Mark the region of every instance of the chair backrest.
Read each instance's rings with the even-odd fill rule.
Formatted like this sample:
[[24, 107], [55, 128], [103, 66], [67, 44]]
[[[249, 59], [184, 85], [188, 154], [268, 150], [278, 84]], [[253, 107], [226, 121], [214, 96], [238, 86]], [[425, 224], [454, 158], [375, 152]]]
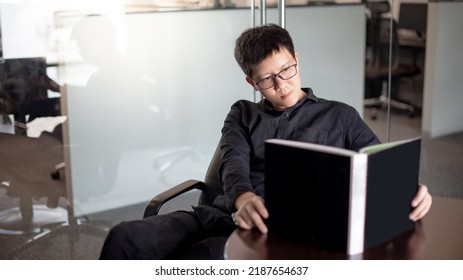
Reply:
[[371, 14], [371, 17], [376, 17], [382, 14], [390, 12], [390, 4], [388, 0], [384, 1], [385, 0], [381, 0], [379, 1], [368, 1], [367, 3], [367, 7]]
[[223, 192], [223, 190], [218, 173], [218, 169], [220, 165], [221, 159], [221, 155], [219, 146], [218, 145], [213, 155], [212, 159], [206, 172], [205, 179], [204, 178], [205, 187], [202, 191], [199, 198], [199, 205], [211, 205], [217, 196]]
[[[381, 1], [377, 2], [370, 2], [370, 4], [378, 4], [371, 6], [372, 10], [371, 12], [372, 16], [368, 19], [367, 32], [368, 44], [371, 51], [371, 57], [366, 66], [367, 75], [375, 77], [378, 76], [387, 75], [387, 71], [383, 71], [389, 67], [389, 61], [391, 58], [391, 70], [393, 71], [399, 67], [400, 60], [400, 56], [399, 52], [400, 48], [398, 40], [397, 26], [397, 22], [393, 19], [382, 17], [382, 13], [389, 11], [389, 3], [386, 1]], [[392, 46], [392, 55], [390, 58], [390, 48]]]
[[403, 29], [416, 30], [418, 37], [425, 37], [427, 30], [427, 11], [428, 3], [400, 3], [398, 26], [399, 29]]

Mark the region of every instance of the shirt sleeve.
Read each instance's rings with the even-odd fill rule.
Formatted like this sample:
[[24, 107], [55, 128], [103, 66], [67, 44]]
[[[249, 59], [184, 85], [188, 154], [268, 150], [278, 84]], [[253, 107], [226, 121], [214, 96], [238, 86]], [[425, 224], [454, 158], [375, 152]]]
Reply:
[[234, 204], [235, 199], [241, 194], [249, 191], [254, 192], [250, 176], [251, 148], [247, 137], [246, 128], [243, 124], [243, 116], [245, 116], [244, 107], [240, 102], [236, 102], [232, 107], [225, 120], [222, 130], [222, 136], [220, 142], [220, 146], [222, 157], [221, 163], [219, 167], [219, 177], [223, 186], [226, 209], [230, 212], [236, 211]]
[[376, 135], [364, 121], [360, 116], [357, 110], [350, 106], [345, 115], [344, 122], [345, 122], [343, 126], [346, 130], [346, 148], [356, 151], [364, 147], [380, 143], [380, 142]]

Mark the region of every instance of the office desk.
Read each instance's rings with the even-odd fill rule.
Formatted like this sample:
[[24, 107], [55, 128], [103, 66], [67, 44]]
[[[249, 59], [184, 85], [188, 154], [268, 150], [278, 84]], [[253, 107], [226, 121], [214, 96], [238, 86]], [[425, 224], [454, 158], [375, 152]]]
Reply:
[[459, 200], [447, 198], [434, 197], [431, 210], [422, 220], [418, 222], [415, 229], [404, 233], [386, 243], [358, 255], [349, 256], [342, 252], [333, 251], [312, 245], [285, 239], [269, 234], [264, 236], [258, 232], [238, 229], [233, 232], [226, 242], [224, 254], [226, 259], [321, 259], [325, 260], [330, 259], [425, 259], [429, 260], [442, 259], [463, 259], [463, 200]]
[[[412, 55], [412, 65], [416, 67], [421, 67], [418, 63], [418, 57], [423, 53], [424, 53], [426, 46], [426, 40], [424, 37], [420, 37], [416, 34], [412, 35], [409, 33], [400, 33], [400, 31], [399, 30], [398, 39], [399, 45], [401, 49], [406, 51], [410, 51]], [[403, 59], [403, 54], [402, 57]]]

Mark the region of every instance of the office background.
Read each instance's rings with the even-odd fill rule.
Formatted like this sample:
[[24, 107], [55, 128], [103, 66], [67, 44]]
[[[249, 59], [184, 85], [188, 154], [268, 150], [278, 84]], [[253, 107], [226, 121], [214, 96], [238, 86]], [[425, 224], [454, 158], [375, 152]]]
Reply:
[[[39, 130], [54, 123], [56, 127], [43, 132], [37, 137], [26, 137], [31, 130], [23, 128], [19, 114], [4, 114], [1, 125], [0, 152], [3, 159], [0, 165], [0, 241], [2, 258], [57, 259], [89, 259], [96, 258], [107, 228], [120, 221], [141, 217], [144, 204], [154, 195], [186, 179], [203, 177], [211, 155], [220, 137], [220, 127], [231, 104], [238, 99], [259, 100], [259, 96], [251, 90], [233, 59], [233, 41], [243, 29], [259, 23], [262, 15], [248, 7], [248, 1], [178, 1], [170, 6], [155, 6], [156, 1], [85, 2], [63, 1], [23, 1], [1, 4], [2, 56], [5, 62], [25, 58], [45, 58], [47, 76], [60, 85], [59, 92], [48, 89], [46, 97], [55, 101], [66, 120], [42, 118], [47, 124], [35, 123]], [[429, 3], [427, 45], [416, 59], [426, 71], [411, 81], [400, 83], [398, 95], [417, 107], [417, 113], [412, 117], [399, 110], [392, 110], [389, 124], [386, 110], [380, 109], [376, 120], [371, 118], [373, 108], [363, 108], [367, 11], [361, 3], [331, 3], [288, 1], [286, 27], [293, 35], [301, 61], [301, 75], [304, 85], [311, 86], [319, 97], [343, 101], [355, 107], [383, 141], [423, 136], [423, 147], [420, 179], [429, 185], [432, 195], [463, 198], [461, 167], [463, 150], [462, 113], [455, 109], [463, 104], [458, 46], [462, 45], [461, 31], [462, 21], [455, 12], [463, 8], [461, 3]], [[276, 1], [268, 1], [267, 22], [278, 22]], [[393, 1], [393, 16], [398, 19], [400, 1]], [[49, 233], [31, 242], [26, 241], [50, 229]], [[412, 59], [413, 51], [404, 58]]]

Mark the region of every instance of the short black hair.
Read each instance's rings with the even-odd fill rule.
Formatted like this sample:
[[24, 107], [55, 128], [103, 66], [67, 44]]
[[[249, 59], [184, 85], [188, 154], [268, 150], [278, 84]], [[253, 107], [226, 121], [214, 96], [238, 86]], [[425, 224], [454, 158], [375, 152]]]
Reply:
[[268, 24], [247, 29], [238, 37], [235, 43], [235, 48], [234, 53], [236, 61], [246, 75], [251, 76], [252, 67], [262, 62], [263, 60], [274, 52], [279, 52], [285, 48], [290, 52], [293, 57], [295, 57], [294, 45], [291, 36], [287, 30], [275, 24]]

